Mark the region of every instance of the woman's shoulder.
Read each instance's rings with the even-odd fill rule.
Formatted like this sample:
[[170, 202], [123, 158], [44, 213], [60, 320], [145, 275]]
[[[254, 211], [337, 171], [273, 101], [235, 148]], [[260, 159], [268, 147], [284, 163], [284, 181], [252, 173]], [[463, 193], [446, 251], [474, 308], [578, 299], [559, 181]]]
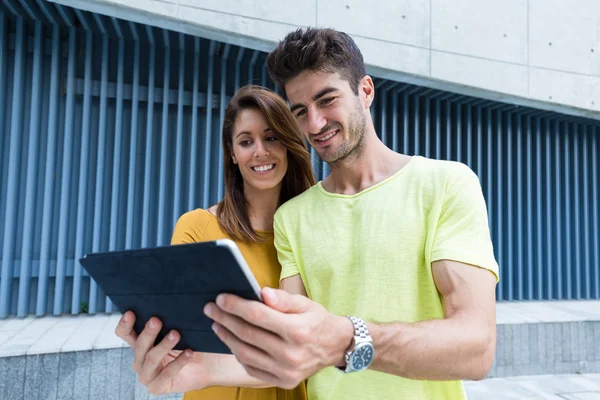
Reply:
[[208, 222], [212, 220], [216, 220], [216, 216], [208, 209], [198, 208], [187, 212], [181, 215], [178, 222], [183, 222], [187, 224], [194, 224]]
[[174, 230], [172, 243], [188, 243], [209, 240], [206, 236], [209, 226], [214, 225], [218, 227], [218, 222], [216, 216], [209, 211], [201, 208], [199, 208], [187, 212], [180, 216], [177, 222]]

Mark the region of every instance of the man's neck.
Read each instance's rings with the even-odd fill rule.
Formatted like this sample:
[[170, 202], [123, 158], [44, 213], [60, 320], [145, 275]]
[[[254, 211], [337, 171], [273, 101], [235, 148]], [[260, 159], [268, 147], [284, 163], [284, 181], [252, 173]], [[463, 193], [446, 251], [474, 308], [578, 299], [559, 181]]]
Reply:
[[329, 192], [334, 193], [352, 195], [360, 192], [386, 179], [396, 173], [410, 161], [411, 157], [397, 153], [390, 149], [382, 143], [373, 131], [367, 134], [363, 146], [362, 153], [356, 157], [352, 157], [346, 161], [339, 162], [336, 167], [332, 168], [331, 173], [322, 183], [324, 189]]
[[268, 190], [257, 190], [250, 188], [244, 190], [245, 197], [248, 203], [248, 213], [251, 223], [253, 229], [258, 230], [273, 230], [273, 218], [279, 204], [281, 186], [276, 186], [278, 187]]

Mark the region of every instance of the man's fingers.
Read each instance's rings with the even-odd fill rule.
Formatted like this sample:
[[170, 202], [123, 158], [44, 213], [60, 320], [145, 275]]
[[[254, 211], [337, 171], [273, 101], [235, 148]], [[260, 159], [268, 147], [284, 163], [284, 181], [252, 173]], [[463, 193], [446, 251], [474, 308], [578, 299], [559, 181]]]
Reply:
[[134, 371], [138, 374], [142, 372], [142, 368], [145, 361], [146, 355], [154, 345], [157, 336], [160, 331], [162, 324], [158, 318], [152, 317], [146, 324], [144, 329], [138, 337], [134, 350]]
[[242, 341], [234, 334], [225, 327], [216, 323], [213, 325], [213, 329], [221, 341], [226, 344], [239, 361], [244, 367], [249, 366], [263, 370], [271, 370], [278, 367], [273, 359], [273, 358], [263, 351], [249, 344]]
[[153, 395], [159, 395], [171, 392], [172, 390], [172, 383], [174, 378], [181, 370], [184, 367], [189, 363], [192, 357], [192, 351], [188, 349], [188, 350], [181, 352], [178, 357], [166, 366], [147, 386], [148, 392]]
[[[247, 321], [251, 324], [274, 333], [283, 337], [283, 331], [289, 323], [289, 314], [284, 313], [272, 308], [268, 305], [260, 302], [247, 300], [231, 294], [222, 294], [217, 297], [216, 303], [220, 309], [229, 314], [234, 315]], [[284, 305], [291, 303], [289, 307], [295, 306], [302, 301], [297, 299], [289, 300], [285, 296], [282, 300]], [[276, 301], [279, 302], [279, 296]], [[269, 295], [267, 290], [267, 296]]]
[[258, 326], [252, 324], [237, 316], [222, 310], [212, 302], [205, 307], [205, 313], [212, 319], [221, 326], [225, 328], [239, 340], [253, 346], [258, 346], [268, 353], [273, 354], [277, 352], [283, 344], [280, 337]]
[[123, 314], [115, 330], [115, 334], [129, 344], [130, 347], [135, 348], [136, 343], [138, 336], [134, 330], [135, 316], [134, 312], [128, 311]]
[[276, 310], [287, 314], [302, 313], [306, 311], [310, 306], [311, 302], [307, 297], [300, 295], [295, 295], [280, 289], [275, 289], [268, 287], [262, 288], [263, 301], [270, 307]]
[[163, 338], [159, 344], [149, 350], [145, 356], [143, 363], [141, 372], [139, 374], [139, 379], [141, 383], [146, 384], [150, 383], [157, 375], [161, 373], [159, 369], [164, 360], [180, 339], [180, 336], [178, 332], [173, 330]]

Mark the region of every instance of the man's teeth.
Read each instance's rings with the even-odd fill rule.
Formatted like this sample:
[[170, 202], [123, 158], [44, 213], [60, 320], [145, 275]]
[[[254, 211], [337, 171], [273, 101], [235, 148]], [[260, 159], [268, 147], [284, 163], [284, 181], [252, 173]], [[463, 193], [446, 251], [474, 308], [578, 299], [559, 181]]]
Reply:
[[324, 137], [322, 138], [316, 140], [318, 141], [325, 141], [329, 139], [337, 133], [335, 132], [333, 132]]
[[262, 166], [254, 167], [252, 169], [258, 172], [263, 172], [269, 170], [271, 170], [274, 166], [274, 164], [270, 164]]

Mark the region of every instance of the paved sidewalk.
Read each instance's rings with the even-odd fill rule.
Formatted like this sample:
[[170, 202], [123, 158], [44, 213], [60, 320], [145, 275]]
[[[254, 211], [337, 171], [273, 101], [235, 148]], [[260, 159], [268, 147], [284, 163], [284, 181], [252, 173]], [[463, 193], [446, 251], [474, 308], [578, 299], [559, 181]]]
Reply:
[[530, 400], [537, 399], [560, 400], [600, 400], [600, 373], [594, 374], [552, 375], [526, 376], [487, 379], [479, 382], [465, 382], [469, 400], [492, 400], [509, 399]]

